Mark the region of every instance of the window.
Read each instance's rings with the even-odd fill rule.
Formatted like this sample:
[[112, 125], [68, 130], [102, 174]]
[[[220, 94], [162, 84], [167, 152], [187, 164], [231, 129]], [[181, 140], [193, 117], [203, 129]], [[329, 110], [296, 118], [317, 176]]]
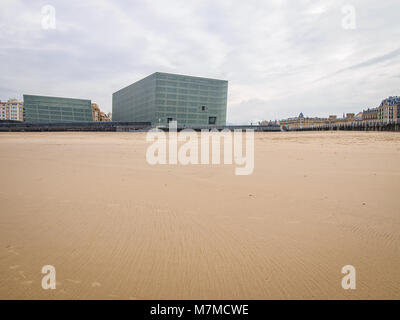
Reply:
[[216, 118], [214, 115], [213, 117], [209, 117], [209, 124], [211, 125], [215, 125], [216, 123]]
[[206, 106], [202, 105], [204, 106], [201, 106], [201, 111], [206, 111]]

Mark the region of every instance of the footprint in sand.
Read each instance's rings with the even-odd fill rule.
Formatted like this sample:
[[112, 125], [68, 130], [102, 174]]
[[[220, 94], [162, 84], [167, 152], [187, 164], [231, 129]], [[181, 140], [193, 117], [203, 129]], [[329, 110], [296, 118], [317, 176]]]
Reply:
[[90, 285], [93, 287], [101, 287], [101, 284], [98, 282], [94, 282]]

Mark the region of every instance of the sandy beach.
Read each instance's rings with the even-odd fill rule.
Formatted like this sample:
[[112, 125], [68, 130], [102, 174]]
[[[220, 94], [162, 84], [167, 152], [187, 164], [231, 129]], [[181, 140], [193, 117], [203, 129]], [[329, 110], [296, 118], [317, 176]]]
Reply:
[[[399, 133], [359, 132], [256, 133], [254, 174], [236, 177], [233, 165], [149, 165], [146, 161], [146, 133], [0, 133], [0, 299], [341, 299], [400, 299], [400, 137]], [[341, 268], [346, 265], [353, 265], [357, 272], [357, 290], [343, 290]], [[56, 290], [43, 290], [41, 268], [46, 264], [56, 267]]]

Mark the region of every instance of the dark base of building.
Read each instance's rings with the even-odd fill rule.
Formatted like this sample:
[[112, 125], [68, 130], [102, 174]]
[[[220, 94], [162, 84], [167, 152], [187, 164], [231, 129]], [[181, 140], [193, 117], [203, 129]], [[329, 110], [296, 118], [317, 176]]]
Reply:
[[[16, 122], [0, 122], [0, 132], [63, 132], [67, 131], [106, 132], [128, 132], [147, 131], [155, 127], [149, 122], [85, 122], [63, 123], [38, 123]], [[221, 131], [225, 129], [232, 130], [253, 130], [257, 132], [276, 132], [281, 130], [279, 125], [266, 125], [262, 126], [254, 125], [230, 125], [226, 126], [178, 126], [176, 131], [180, 131], [184, 129], [191, 129], [196, 131], [207, 130], [216, 130]], [[159, 126], [158, 129], [165, 131], [169, 131], [169, 127], [165, 126]]]
[[284, 126], [281, 128], [285, 131], [383, 131], [400, 132], [400, 121], [389, 121], [391, 122], [383, 121], [371, 121], [369, 122], [364, 122], [344, 124], [337, 125], [333, 124], [329, 124], [325, 125], [309, 127], [297, 128], [288, 128]]
[[108, 132], [124, 131], [120, 128], [128, 128], [134, 130], [144, 130], [152, 127], [150, 122], [86, 122], [52, 123], [36, 123], [20, 122], [8, 123], [0, 122], [0, 132], [44, 132], [49, 131], [56, 132], [71, 131]]

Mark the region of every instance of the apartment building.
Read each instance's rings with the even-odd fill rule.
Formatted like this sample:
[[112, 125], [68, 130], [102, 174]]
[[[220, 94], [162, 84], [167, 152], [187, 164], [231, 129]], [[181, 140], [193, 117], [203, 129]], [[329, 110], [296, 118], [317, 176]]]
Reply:
[[21, 102], [15, 99], [10, 99], [6, 102], [0, 102], [0, 120], [7, 120], [24, 121], [24, 113], [23, 102]]

